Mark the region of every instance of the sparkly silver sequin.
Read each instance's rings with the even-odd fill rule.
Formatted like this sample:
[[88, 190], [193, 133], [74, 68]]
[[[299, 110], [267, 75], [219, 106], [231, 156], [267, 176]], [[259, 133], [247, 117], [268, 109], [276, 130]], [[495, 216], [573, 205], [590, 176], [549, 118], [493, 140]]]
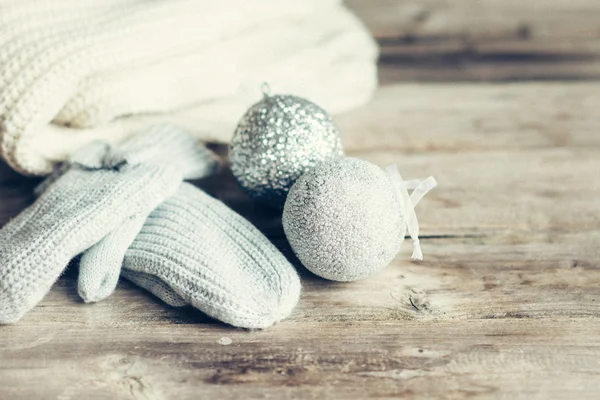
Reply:
[[353, 158], [341, 158], [320, 165], [302, 176], [295, 184], [289, 193], [284, 209], [282, 222], [286, 236], [296, 254], [305, 267], [319, 276], [335, 281], [353, 281], [370, 275], [383, 268], [390, 263], [398, 252], [406, 232], [406, 226], [398, 192], [394, 189], [391, 179], [384, 170], [368, 162]]
[[250, 195], [267, 204], [282, 207], [290, 188], [303, 173], [324, 161], [343, 155], [341, 140], [337, 129], [328, 113], [312, 102], [292, 95], [269, 95], [265, 93], [265, 97], [250, 108], [242, 118], [236, 130], [230, 146], [229, 155], [232, 171], [238, 182]]

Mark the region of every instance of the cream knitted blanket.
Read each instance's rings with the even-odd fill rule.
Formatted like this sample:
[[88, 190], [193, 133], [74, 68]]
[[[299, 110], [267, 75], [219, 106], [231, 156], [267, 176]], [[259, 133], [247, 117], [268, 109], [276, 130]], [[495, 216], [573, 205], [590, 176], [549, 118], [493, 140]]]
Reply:
[[311, 99], [334, 114], [367, 102], [376, 84], [376, 46], [360, 22], [336, 0], [152, 0], [0, 0], [0, 155], [20, 173], [40, 175], [49, 173], [55, 163], [62, 160], [75, 149], [99, 137], [115, 143], [155, 121], [169, 121], [184, 126], [206, 141], [228, 142], [237, 122], [248, 106], [260, 98], [259, 84], [267, 80], [274, 92], [292, 93]]

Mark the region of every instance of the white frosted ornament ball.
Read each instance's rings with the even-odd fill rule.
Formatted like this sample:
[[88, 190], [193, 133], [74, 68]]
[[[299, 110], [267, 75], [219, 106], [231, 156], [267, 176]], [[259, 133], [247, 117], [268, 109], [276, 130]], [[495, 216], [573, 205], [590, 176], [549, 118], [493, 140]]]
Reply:
[[354, 158], [341, 158], [321, 164], [298, 179], [290, 191], [285, 204], [282, 221], [285, 233], [296, 255], [307, 269], [324, 278], [337, 281], [352, 281], [369, 276], [388, 265], [399, 251], [406, 232], [406, 224], [402, 200], [390, 175], [380, 168], [368, 162]]
[[264, 98], [252, 106], [241, 119], [232, 139], [229, 149], [229, 156], [232, 172], [240, 186], [254, 198], [265, 204], [283, 208], [289, 190], [300, 176], [320, 163], [343, 155], [341, 140], [338, 130], [329, 114], [317, 105], [305, 99], [290, 95], [269, 95], [268, 86], [263, 88]]

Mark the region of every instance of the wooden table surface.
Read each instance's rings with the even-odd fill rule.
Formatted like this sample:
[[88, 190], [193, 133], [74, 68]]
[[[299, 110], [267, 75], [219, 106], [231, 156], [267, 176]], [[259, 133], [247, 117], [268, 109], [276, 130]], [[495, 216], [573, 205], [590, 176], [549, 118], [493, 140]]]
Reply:
[[[300, 304], [289, 319], [264, 331], [239, 330], [220, 324], [191, 309], [172, 309], [124, 280], [111, 298], [99, 304], [83, 305], [75, 291], [76, 269], [68, 270], [41, 304], [16, 325], [0, 327], [0, 399], [210, 399], [314, 399], [417, 398], [600, 399], [600, 80], [600, 3], [594, 0], [561, 0], [550, 3], [541, 0], [421, 1], [351, 0], [350, 5], [363, 17], [382, 45], [381, 86], [371, 104], [337, 119], [350, 153], [383, 166], [398, 162], [404, 177], [436, 176], [440, 185], [418, 205], [425, 262], [411, 263], [408, 241], [391, 266], [367, 280], [346, 284], [323, 281], [299, 267], [305, 285]], [[214, 179], [200, 184], [257, 224], [292, 258], [278, 219], [244, 198], [226, 173], [226, 184]], [[20, 177], [0, 166], [0, 225], [29, 204], [36, 181]]]

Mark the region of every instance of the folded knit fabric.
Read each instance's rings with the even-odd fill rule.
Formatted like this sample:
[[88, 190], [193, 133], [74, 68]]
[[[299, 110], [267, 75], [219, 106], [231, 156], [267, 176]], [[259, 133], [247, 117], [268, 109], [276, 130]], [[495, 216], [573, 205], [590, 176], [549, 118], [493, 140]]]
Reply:
[[75, 153], [69, 164], [43, 184], [44, 191], [36, 202], [0, 230], [0, 323], [14, 323], [41, 300], [72, 258], [87, 249], [94, 252], [94, 245], [125, 222], [146, 216], [163, 201], [174, 193], [184, 177], [197, 178], [210, 173], [218, 164], [213, 154], [199, 144], [197, 140], [183, 131], [168, 125], [154, 127], [134, 136], [120, 146], [115, 148], [101, 142], [93, 142]]
[[191, 130], [203, 140], [228, 142], [237, 122], [249, 105], [260, 98], [259, 84], [266, 80], [277, 93], [291, 93], [311, 99], [334, 114], [367, 102], [376, 84], [376, 46], [362, 24], [336, 0], [258, 0], [250, 2], [243, 0], [119, 0], [0, 0], [0, 153], [12, 167], [23, 173], [43, 175], [49, 172], [55, 162], [66, 159], [71, 152], [97, 137], [115, 143], [144, 126], [159, 120], [174, 122]]
[[[133, 234], [137, 236], [125, 254], [122, 272], [124, 277], [151, 292], [172, 306], [190, 305], [221, 321], [243, 328], [265, 328], [287, 317], [299, 300], [301, 285], [295, 269], [267, 238], [250, 223], [223, 204], [190, 184], [182, 183], [176, 193], [151, 213], [138, 234], [135, 226], [119, 230], [119, 234], [126, 239]], [[97, 269], [104, 269], [109, 277], [118, 274], [121, 264], [102, 263], [98, 257]], [[115, 286], [106, 287], [99, 283], [102, 279], [97, 275], [97, 292], [105, 296], [113, 290]], [[107, 257], [124, 249], [108, 245], [104, 247]], [[84, 299], [103, 297], [88, 291]], [[80, 271], [80, 280], [90, 280], [85, 271]]]

